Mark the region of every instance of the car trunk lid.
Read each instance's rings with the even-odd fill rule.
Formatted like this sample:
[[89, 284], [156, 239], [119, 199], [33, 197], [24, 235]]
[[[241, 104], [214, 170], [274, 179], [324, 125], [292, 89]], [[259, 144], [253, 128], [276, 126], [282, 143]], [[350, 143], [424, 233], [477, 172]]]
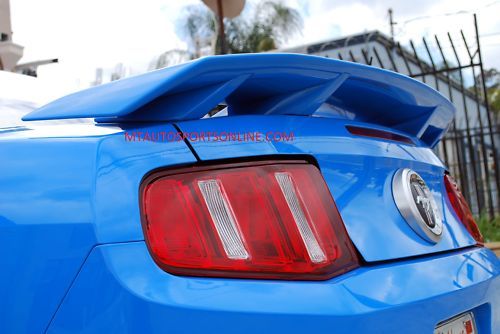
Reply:
[[[368, 262], [391, 260], [452, 250], [470, 246], [476, 243], [452, 212], [443, 183], [444, 167], [432, 150], [424, 146], [415, 138], [411, 144], [356, 135], [349, 132], [347, 126], [374, 128], [373, 125], [329, 118], [290, 116], [243, 116], [239, 117], [218, 117], [202, 120], [176, 123], [201, 161], [219, 161], [223, 159], [247, 159], [251, 157], [261, 159], [297, 156], [309, 156], [316, 161], [335, 201], [350, 237], [364, 260]], [[422, 176], [434, 197], [443, 218], [444, 229], [441, 240], [434, 244], [425, 240], [415, 233], [398, 210], [392, 194], [392, 178], [399, 168], [410, 168]], [[392, 131], [386, 128], [374, 127], [379, 130]]]

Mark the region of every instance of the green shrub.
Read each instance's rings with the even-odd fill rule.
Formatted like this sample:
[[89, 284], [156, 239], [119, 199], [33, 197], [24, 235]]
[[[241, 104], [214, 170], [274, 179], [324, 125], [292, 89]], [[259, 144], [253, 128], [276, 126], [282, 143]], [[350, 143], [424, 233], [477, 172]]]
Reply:
[[476, 221], [481, 232], [484, 238], [485, 242], [489, 242], [500, 241], [500, 216], [495, 216], [495, 218], [491, 219], [486, 215], [482, 214]]

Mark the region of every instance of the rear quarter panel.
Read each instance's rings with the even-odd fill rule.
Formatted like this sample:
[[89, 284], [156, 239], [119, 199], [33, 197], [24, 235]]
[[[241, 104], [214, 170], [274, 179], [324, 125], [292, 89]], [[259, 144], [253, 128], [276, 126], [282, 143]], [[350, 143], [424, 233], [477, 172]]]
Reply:
[[[138, 203], [139, 185], [143, 176], [150, 171], [161, 166], [191, 163], [196, 161], [184, 142], [161, 143], [147, 142], [129, 144], [125, 141], [122, 129], [101, 127], [64, 125], [49, 128], [45, 127], [0, 133], [0, 186], [0, 333], [40, 333], [45, 330], [89, 253], [98, 244], [139, 240], [143, 240]], [[173, 126], [163, 126], [174, 131]]]

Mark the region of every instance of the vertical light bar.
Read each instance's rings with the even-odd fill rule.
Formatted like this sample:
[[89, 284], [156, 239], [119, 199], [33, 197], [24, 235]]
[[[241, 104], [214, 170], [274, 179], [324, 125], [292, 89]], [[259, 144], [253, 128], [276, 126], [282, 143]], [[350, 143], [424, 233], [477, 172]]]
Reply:
[[222, 242], [225, 252], [230, 259], [248, 259], [249, 257], [248, 253], [244, 246], [236, 224], [236, 220], [227, 199], [224, 195], [222, 191], [220, 182], [214, 178], [210, 180], [198, 181], [198, 186], [201, 192], [215, 226], [220, 239]]
[[275, 177], [279, 185], [292, 214], [300, 234], [305, 245], [309, 256], [312, 262], [319, 263], [326, 261], [326, 257], [317, 240], [311, 228], [303, 211], [296, 193], [292, 179], [289, 173], [280, 172], [275, 174]]

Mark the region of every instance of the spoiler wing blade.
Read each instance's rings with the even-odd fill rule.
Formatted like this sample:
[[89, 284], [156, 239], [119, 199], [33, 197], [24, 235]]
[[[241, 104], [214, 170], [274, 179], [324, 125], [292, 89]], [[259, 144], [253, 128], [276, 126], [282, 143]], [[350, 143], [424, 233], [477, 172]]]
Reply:
[[260, 114], [269, 115], [284, 114], [310, 116], [324, 103], [343, 109], [357, 120], [390, 127], [421, 139], [425, 143], [432, 147], [441, 139], [452, 120], [455, 112], [453, 105], [442, 95], [430, 87], [406, 76], [364, 65], [319, 57], [294, 54], [246, 54], [208, 57], [180, 65], [116, 81], [72, 94], [54, 101], [24, 116], [24, 121], [81, 118], [95, 118], [97, 122], [174, 121], [200, 119], [219, 103], [224, 102], [228, 105], [228, 115]]

